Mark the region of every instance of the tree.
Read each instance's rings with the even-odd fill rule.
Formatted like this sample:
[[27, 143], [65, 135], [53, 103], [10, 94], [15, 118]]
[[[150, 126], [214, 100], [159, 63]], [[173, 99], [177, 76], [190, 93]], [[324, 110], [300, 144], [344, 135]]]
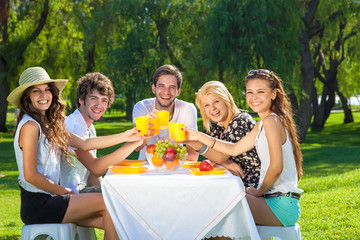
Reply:
[[[338, 77], [338, 72], [343, 62], [350, 53], [347, 49], [347, 41], [351, 40], [351, 38], [358, 38], [360, 27], [358, 20], [360, 11], [360, 4], [353, 1], [339, 1], [330, 5], [331, 7], [327, 4], [323, 2], [322, 10], [322, 14], [330, 16], [322, 24], [322, 29], [318, 36], [313, 40], [315, 48], [314, 63], [315, 75], [323, 85], [321, 95], [321, 101], [319, 106], [315, 105], [314, 118], [312, 126], [321, 128], [324, 127], [326, 121], [329, 116], [331, 111], [335, 104], [335, 93], [339, 96], [344, 112], [344, 123], [354, 122], [351, 109], [349, 106], [348, 101], [343, 92]], [[334, 4], [338, 5], [335, 11], [333, 9]]]
[[[15, 81], [12, 81], [17, 75], [18, 68], [24, 63], [26, 50], [31, 43], [34, 42], [41, 32], [44, 27], [49, 11], [49, 0], [44, 0], [41, 7], [39, 3], [30, 1], [10, 2], [10, 0], [5, 0], [0, 2], [1, 28], [2, 34], [2, 38], [0, 42], [0, 124], [0, 132], [7, 132], [6, 123], [6, 119], [8, 104], [6, 99], [10, 92], [10, 86]], [[20, 11], [15, 11], [16, 8]], [[39, 13], [41, 8], [41, 13]]]
[[245, 76], [248, 70], [258, 68], [265, 68], [273, 70], [283, 78], [287, 86], [291, 86], [293, 81], [292, 74], [300, 47], [297, 41], [301, 25], [299, 11], [293, 11], [300, 8], [299, 2], [293, 1], [262, 1], [258, 0], [244, 1], [240, 1], [216, 0], [211, 6], [208, 16], [205, 21], [205, 37], [203, 41], [203, 46], [204, 52], [202, 55], [209, 72], [214, 74], [208, 78], [214, 78], [225, 83], [233, 94], [240, 104], [243, 99], [244, 85], [243, 76]]
[[302, 19], [304, 24], [299, 40], [302, 45], [300, 52], [301, 76], [302, 74], [300, 93], [300, 99], [299, 108], [296, 114], [296, 118], [298, 127], [299, 141], [301, 142], [305, 141], [306, 134], [309, 128], [311, 123], [312, 113], [312, 98], [315, 90], [314, 85], [314, 68], [312, 62], [312, 55], [310, 47], [310, 39], [320, 31], [320, 27], [317, 23], [313, 24], [318, 7], [319, 3], [319, 0], [311, 0], [303, 3], [306, 11]]

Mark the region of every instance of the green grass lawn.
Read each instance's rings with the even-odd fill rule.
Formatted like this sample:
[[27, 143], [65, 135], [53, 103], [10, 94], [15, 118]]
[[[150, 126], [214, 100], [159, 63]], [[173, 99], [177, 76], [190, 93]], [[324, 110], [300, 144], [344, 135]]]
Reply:
[[[298, 184], [305, 191], [300, 202], [302, 211], [299, 223], [301, 229], [302, 239], [360, 239], [360, 160], [360, 112], [354, 112], [355, 123], [343, 125], [343, 113], [332, 113], [324, 129], [311, 131], [307, 135], [306, 141], [301, 146], [304, 157], [304, 175]], [[20, 239], [21, 228], [23, 224], [20, 219], [20, 203], [19, 188], [17, 182], [17, 168], [13, 150], [13, 140], [12, 133], [0, 133], [0, 188], [1, 192], [0, 199], [0, 239]], [[123, 116], [113, 116], [105, 115], [104, 120], [95, 124], [99, 136], [123, 131], [132, 127], [132, 123], [125, 120]], [[8, 113], [8, 128], [13, 130], [13, 112]], [[112, 152], [118, 146], [98, 151], [99, 156]], [[98, 239], [102, 239], [103, 234], [102, 230], [97, 230]], [[129, 158], [136, 159], [138, 153], [132, 153]]]

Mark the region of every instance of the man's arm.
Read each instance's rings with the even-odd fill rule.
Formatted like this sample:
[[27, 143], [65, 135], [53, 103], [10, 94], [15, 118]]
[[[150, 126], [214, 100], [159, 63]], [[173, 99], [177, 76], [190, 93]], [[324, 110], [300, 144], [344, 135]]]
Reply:
[[107, 170], [110, 166], [117, 165], [128, 157], [134, 150], [138, 146], [142, 143], [142, 140], [134, 142], [129, 142], [125, 144], [121, 147], [115, 151], [109, 154], [99, 158], [95, 158], [91, 153], [87, 151], [83, 151], [79, 149], [76, 150], [76, 156], [79, 161], [93, 174], [98, 177], [102, 176]]

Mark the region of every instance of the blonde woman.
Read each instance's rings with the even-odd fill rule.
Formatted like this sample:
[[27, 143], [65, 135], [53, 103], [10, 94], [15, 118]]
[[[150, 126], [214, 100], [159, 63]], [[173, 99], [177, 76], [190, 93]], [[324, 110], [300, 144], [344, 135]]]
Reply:
[[[233, 99], [233, 98], [224, 84], [218, 81], [211, 81], [206, 83], [198, 90], [196, 98], [196, 104], [200, 111], [203, 121], [204, 128], [212, 136], [218, 139], [231, 142], [237, 142], [250, 132], [256, 124], [255, 120], [247, 113], [238, 109]], [[205, 152], [204, 149], [209, 149], [209, 147], [205, 145], [201, 145], [197, 144], [197, 150], [200, 146], [203, 150], [198, 152], [203, 155], [208, 159], [222, 165], [230, 170], [235, 175], [239, 175], [242, 179], [245, 186], [246, 187], [252, 186], [257, 188], [260, 174], [260, 161], [256, 152], [255, 147], [246, 152], [235, 156], [232, 156], [227, 153], [222, 153], [212, 149]]]

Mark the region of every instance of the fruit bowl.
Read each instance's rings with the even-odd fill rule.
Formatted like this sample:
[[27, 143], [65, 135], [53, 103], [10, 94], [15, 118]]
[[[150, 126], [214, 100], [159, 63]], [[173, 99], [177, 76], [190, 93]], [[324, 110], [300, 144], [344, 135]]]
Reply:
[[174, 159], [174, 161], [166, 161], [162, 158], [159, 158], [155, 155], [150, 153], [146, 153], [146, 157], [148, 162], [152, 168], [159, 170], [161, 170], [168, 171], [166, 170], [172, 171], [180, 168], [184, 163], [186, 159], [188, 154], [186, 153], [181, 160], [179, 159]]
[[187, 155], [186, 147], [178, 144], [173, 144], [167, 140], [161, 141], [160, 139], [156, 144], [152, 144], [147, 147], [146, 157], [148, 162], [154, 170], [155, 169], [165, 171], [172, 171], [177, 169], [181, 167], [184, 163], [186, 159], [188, 154]]

